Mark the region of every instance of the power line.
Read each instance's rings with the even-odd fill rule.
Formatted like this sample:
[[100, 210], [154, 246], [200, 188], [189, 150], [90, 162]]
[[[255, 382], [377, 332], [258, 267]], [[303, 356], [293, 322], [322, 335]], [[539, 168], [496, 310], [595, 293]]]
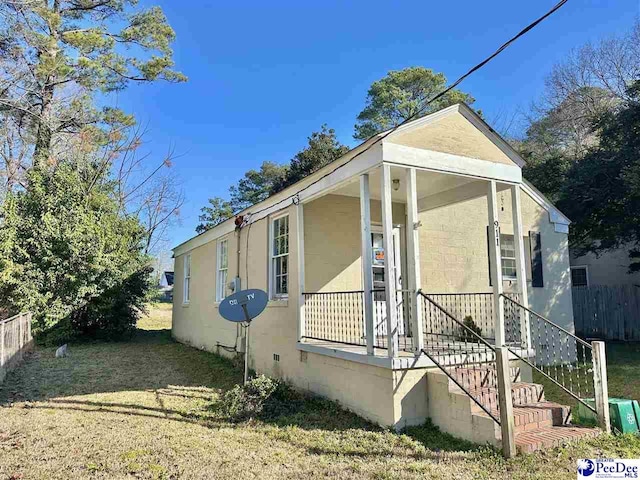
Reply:
[[[252, 224], [251, 218], [286, 201], [291, 201], [296, 204], [299, 200], [299, 194], [305, 191], [325, 178], [347, 165], [355, 159], [365, 153], [372, 147], [383, 140], [403, 125], [422, 115], [425, 109], [432, 103], [445, 95], [457, 86], [468, 77], [483, 67], [505, 50], [512, 44], [562, 7], [569, 0], [560, 0], [557, 4], [544, 14], [528, 25], [504, 43], [495, 51], [489, 56], [473, 67], [442, 91], [434, 96], [425, 103], [422, 108], [409, 117], [386, 132], [379, 138], [346, 162], [338, 166], [294, 193], [272, 205], [267, 206], [252, 212], [246, 212], [249, 217], [244, 226]], [[276, 210], [276, 212], [288, 207], [288, 205]], [[369, 141], [373, 136], [364, 142]]]

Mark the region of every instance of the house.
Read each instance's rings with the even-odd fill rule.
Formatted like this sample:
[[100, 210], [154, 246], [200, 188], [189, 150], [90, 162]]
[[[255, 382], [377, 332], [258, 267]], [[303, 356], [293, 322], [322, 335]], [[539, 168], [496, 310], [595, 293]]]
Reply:
[[[532, 383], [532, 369], [548, 375], [550, 364], [564, 375], [553, 380], [575, 398], [584, 398], [590, 370], [575, 361], [587, 358], [580, 349], [591, 348], [574, 337], [568, 241], [569, 220], [522, 177], [523, 159], [466, 105], [457, 104], [370, 139], [331, 164], [229, 220], [175, 247], [175, 288], [172, 333], [178, 341], [228, 356], [242, 350], [245, 329], [220, 317], [217, 305], [234, 289], [257, 288], [267, 290], [270, 300], [266, 309], [251, 325], [249, 360], [253, 369], [332, 399], [375, 423], [396, 428], [422, 423], [428, 418], [447, 432], [477, 442], [499, 444], [507, 413], [499, 405], [496, 347], [509, 346], [509, 381], [513, 382], [516, 442], [523, 451], [595, 432], [566, 425], [566, 407], [546, 402], [541, 387]], [[564, 366], [576, 364], [565, 378]]]
[[161, 298], [165, 301], [172, 301], [173, 297], [174, 273], [173, 271], [164, 271], [160, 277], [158, 286]]
[[572, 280], [572, 286], [577, 287], [600, 286], [608, 286], [631, 285], [640, 286], [640, 272], [629, 273], [629, 265], [630, 261], [629, 254], [630, 247], [620, 247], [597, 256], [591, 253], [585, 255], [579, 256], [572, 254], [570, 259]]

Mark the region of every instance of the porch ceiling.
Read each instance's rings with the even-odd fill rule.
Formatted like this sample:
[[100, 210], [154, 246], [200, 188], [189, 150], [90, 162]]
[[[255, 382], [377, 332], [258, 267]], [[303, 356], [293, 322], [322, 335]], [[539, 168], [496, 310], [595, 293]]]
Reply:
[[[417, 170], [417, 195], [419, 199], [449, 190], [478, 181], [477, 179], [456, 175], [445, 174], [434, 172]], [[405, 173], [406, 169], [398, 167], [391, 167], [392, 178], [400, 180], [400, 184], [398, 190], [392, 190], [392, 201], [402, 203], [406, 201], [406, 189]], [[353, 181], [331, 192], [334, 194], [356, 197], [360, 197], [359, 177], [355, 177]], [[372, 199], [381, 200], [381, 183], [380, 170], [377, 169], [370, 173], [370, 195]]]

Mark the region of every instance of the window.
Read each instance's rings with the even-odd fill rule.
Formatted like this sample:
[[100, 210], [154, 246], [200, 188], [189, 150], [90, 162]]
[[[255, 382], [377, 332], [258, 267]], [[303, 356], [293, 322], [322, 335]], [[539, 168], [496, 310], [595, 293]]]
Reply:
[[516, 257], [514, 241], [514, 236], [512, 235], [501, 234], [500, 237], [501, 257], [502, 263], [502, 276], [509, 279], [516, 278]]
[[216, 301], [220, 302], [225, 298], [227, 289], [228, 269], [228, 240], [225, 239], [218, 242], [217, 247], [217, 268], [216, 291]]
[[184, 258], [184, 276], [183, 303], [187, 304], [190, 300], [190, 289], [191, 267], [191, 254], [187, 254]]
[[289, 216], [284, 216], [272, 220], [271, 239], [271, 262], [270, 266], [271, 270], [271, 296], [274, 298], [280, 298], [287, 297], [288, 293], [288, 271], [289, 241]]
[[571, 267], [571, 282], [573, 287], [588, 286], [588, 274], [586, 266], [580, 266], [578, 267]]

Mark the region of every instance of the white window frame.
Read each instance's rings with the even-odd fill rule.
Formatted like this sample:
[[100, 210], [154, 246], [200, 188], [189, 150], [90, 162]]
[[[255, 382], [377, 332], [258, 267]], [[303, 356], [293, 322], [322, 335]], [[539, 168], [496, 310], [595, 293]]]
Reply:
[[[570, 269], [572, 271], [575, 269], [581, 269], [585, 270], [585, 274], [586, 284], [584, 286], [588, 287], [590, 283], [589, 276], [589, 270], [587, 265], [574, 265], [576, 266], [571, 266]], [[572, 288], [573, 287], [573, 283], [572, 279], [572, 275], [570, 279], [571, 283]]]
[[[270, 217], [269, 230], [269, 290], [270, 298], [276, 300], [288, 300], [290, 284], [290, 264], [289, 260], [290, 252], [290, 236], [291, 232], [290, 225], [290, 219], [288, 214], [285, 214], [274, 217]], [[286, 235], [289, 239], [288, 247], [286, 253], [277, 255], [274, 255], [274, 245], [276, 238], [274, 226], [276, 221], [284, 219], [287, 218], [287, 226], [288, 230]], [[287, 293], [280, 293], [276, 292], [276, 275], [275, 260], [286, 256], [287, 262]]]
[[190, 303], [191, 281], [191, 254], [185, 254], [183, 264], [183, 305], [187, 305]]
[[[228, 278], [228, 270], [229, 246], [228, 237], [218, 240], [216, 250], [216, 302], [221, 302], [226, 297]], [[223, 265], [223, 252], [225, 256], [224, 268]]]
[[[501, 259], [501, 263], [503, 271], [502, 272], [502, 278], [508, 280], [517, 280], [517, 266], [513, 268], [516, 270], [514, 275], [506, 275], [504, 272], [504, 260], [513, 260], [514, 264], [516, 263], [516, 259], [515, 238], [514, 234], [505, 234], [501, 233], [500, 245], [501, 247], [500, 251]], [[505, 257], [503, 254], [502, 247], [503, 243], [503, 238], [508, 238], [506, 237], [510, 237], [513, 243], [514, 251], [514, 257]]]

